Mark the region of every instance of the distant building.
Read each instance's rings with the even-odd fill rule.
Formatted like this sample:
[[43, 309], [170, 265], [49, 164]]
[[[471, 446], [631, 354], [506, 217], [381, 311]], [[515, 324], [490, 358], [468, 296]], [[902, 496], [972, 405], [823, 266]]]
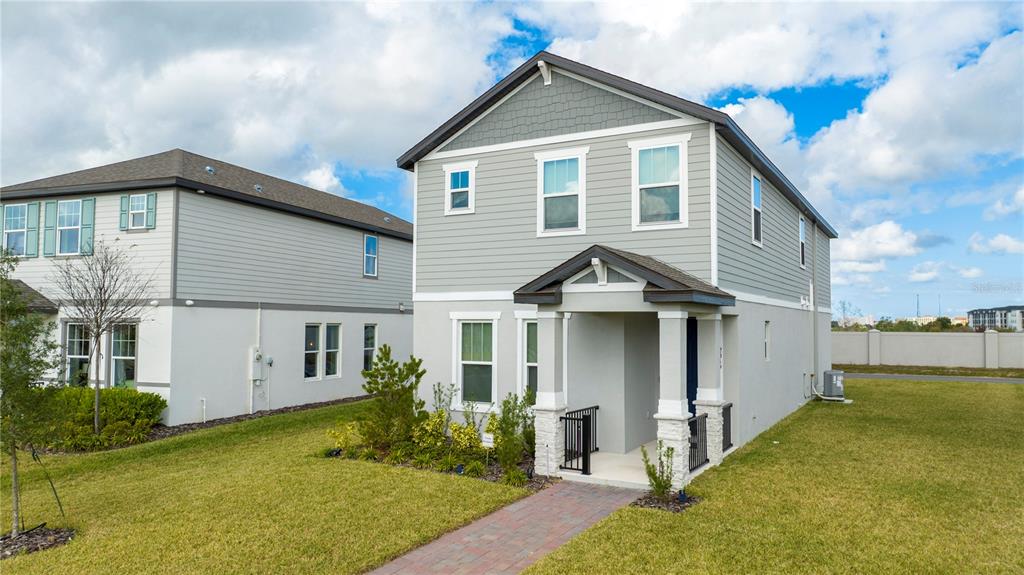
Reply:
[[937, 317], [935, 316], [919, 316], [915, 317], [909, 317], [903, 318], [904, 320], [916, 324], [914, 325], [923, 326], [936, 321]]
[[957, 326], [961, 326], [968, 325], [969, 321], [968, 316], [957, 316], [950, 318], [952, 325]]
[[1024, 305], [1016, 305], [993, 308], [979, 309], [968, 311], [968, 325], [974, 329], [1007, 329], [1015, 331], [1024, 331]]

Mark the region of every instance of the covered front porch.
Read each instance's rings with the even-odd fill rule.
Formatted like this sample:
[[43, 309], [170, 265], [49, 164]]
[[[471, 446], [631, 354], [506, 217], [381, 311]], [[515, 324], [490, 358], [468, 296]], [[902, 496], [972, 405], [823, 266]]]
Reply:
[[537, 304], [538, 333], [536, 423], [536, 472], [578, 480], [641, 488], [648, 486], [639, 447], [645, 446], [652, 460], [656, 459], [658, 441], [673, 449], [674, 484], [681, 486], [708, 464], [718, 464], [727, 445], [729, 407], [725, 402], [725, 331], [735, 328], [735, 319], [721, 313], [721, 307], [734, 305], [732, 296], [658, 260], [602, 246], [592, 247], [516, 291], [516, 302]]

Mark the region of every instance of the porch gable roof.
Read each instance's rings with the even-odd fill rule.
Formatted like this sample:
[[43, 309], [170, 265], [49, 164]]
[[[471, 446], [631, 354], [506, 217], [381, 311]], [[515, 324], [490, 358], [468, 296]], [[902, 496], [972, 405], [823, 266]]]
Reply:
[[647, 281], [643, 291], [643, 301], [651, 303], [693, 303], [724, 306], [735, 306], [734, 296], [694, 276], [655, 258], [596, 244], [543, 274], [514, 292], [514, 303], [541, 304], [560, 304], [562, 300], [562, 283], [590, 266], [593, 258], [597, 258]]

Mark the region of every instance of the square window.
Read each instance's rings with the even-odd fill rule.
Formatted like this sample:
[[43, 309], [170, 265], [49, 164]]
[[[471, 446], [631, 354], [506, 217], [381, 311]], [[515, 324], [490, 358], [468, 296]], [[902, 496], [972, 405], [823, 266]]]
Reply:
[[450, 215], [474, 213], [475, 175], [476, 161], [444, 165], [442, 169], [446, 175], [445, 186], [445, 214]]

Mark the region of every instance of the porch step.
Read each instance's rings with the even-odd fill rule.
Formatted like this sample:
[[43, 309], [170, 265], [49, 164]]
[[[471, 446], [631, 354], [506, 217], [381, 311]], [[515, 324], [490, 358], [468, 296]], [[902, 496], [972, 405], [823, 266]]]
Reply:
[[581, 473], [568, 471], [563, 471], [558, 474], [563, 480], [568, 481], [598, 485], [602, 485], [635, 490], [649, 490], [649, 485], [645, 482], [638, 482], [602, 477], [595, 475], [582, 475]]

